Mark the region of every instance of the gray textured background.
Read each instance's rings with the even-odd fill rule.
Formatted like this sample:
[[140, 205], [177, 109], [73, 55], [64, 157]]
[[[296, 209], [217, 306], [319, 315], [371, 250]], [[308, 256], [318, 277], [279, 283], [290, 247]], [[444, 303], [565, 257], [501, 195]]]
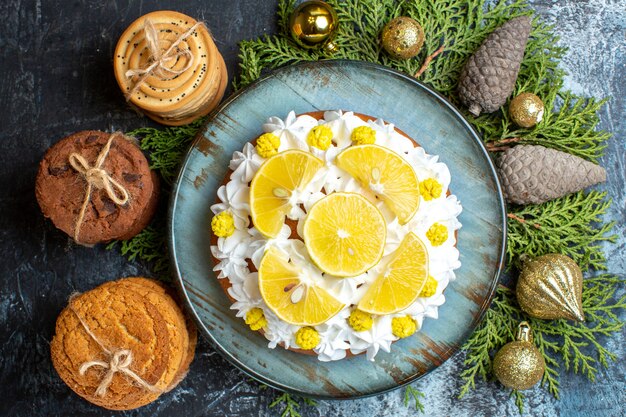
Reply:
[[[56, 375], [50, 364], [48, 342], [52, 335], [55, 319], [71, 292], [88, 290], [100, 283], [122, 276], [148, 273], [144, 266], [126, 261], [117, 252], [77, 247], [41, 217], [34, 196], [34, 180], [38, 162], [47, 148], [64, 135], [83, 129], [130, 129], [151, 124], [126, 107], [112, 75], [111, 56], [118, 36], [133, 19], [152, 10], [170, 8], [204, 19], [213, 32], [232, 77], [236, 70], [237, 41], [274, 32], [274, 1], [245, 0], [162, 1], [4, 0], [0, 2], [0, 63], [2, 70], [0, 81], [0, 191], [0, 251], [2, 255], [0, 287], [0, 383], [2, 394], [0, 416], [84, 415], [102, 416], [118, 414], [94, 407], [74, 395]], [[605, 220], [617, 220], [618, 242], [605, 245], [609, 270], [626, 276], [626, 194], [625, 103], [626, 83], [626, 0], [531, 1], [537, 12], [555, 26], [570, 51], [561, 66], [568, 71], [567, 86], [578, 94], [613, 97], [601, 112], [602, 128], [615, 132], [602, 162], [610, 174], [607, 183], [599, 188], [607, 190], [614, 203]], [[188, 377], [178, 388], [151, 405], [124, 415], [265, 416], [277, 414], [267, 407], [277, 392], [262, 389], [212, 351], [206, 342], [201, 342]], [[591, 384], [581, 377], [565, 373], [561, 381], [561, 400], [556, 400], [539, 387], [527, 392], [527, 411], [536, 416], [622, 416], [626, 414], [626, 335], [624, 331], [607, 341], [608, 347], [618, 353], [618, 363], [598, 373], [598, 383]], [[428, 395], [424, 402], [428, 416], [516, 416], [517, 410], [507, 392], [493, 383], [480, 383], [475, 391], [461, 400], [456, 399], [461, 383], [458, 376], [464, 356], [458, 355], [414, 385]], [[412, 416], [418, 413], [402, 404], [403, 389], [384, 395], [356, 401], [322, 401], [317, 408], [304, 407], [304, 416]]]

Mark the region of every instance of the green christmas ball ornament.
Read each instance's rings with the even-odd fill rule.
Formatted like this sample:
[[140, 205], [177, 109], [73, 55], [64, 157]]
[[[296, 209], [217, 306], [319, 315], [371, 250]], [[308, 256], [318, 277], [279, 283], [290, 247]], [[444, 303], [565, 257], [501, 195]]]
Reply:
[[309, 49], [319, 48], [323, 48], [330, 52], [334, 52], [338, 47], [332, 40], [336, 33], [339, 21], [336, 13], [332, 6], [323, 1], [317, 0], [310, 0], [302, 3], [295, 8], [290, 17], [289, 27], [292, 37], [299, 46]]
[[402, 16], [394, 19], [385, 25], [382, 31], [382, 45], [386, 52], [393, 57], [399, 59], [409, 59], [417, 55], [423, 46], [424, 40], [424, 31], [418, 22], [411, 18]]
[[498, 380], [505, 386], [511, 388], [519, 390], [525, 390], [530, 388], [537, 384], [541, 379], [545, 371], [545, 360], [539, 351], [533, 343], [532, 331], [528, 323], [524, 321], [519, 324], [516, 336], [516, 340], [508, 343], [501, 348], [497, 353], [493, 362], [493, 371]]
[[518, 95], [512, 100], [509, 106], [509, 114], [513, 122], [520, 127], [525, 128], [532, 128], [542, 120], [544, 113], [544, 104], [540, 98], [535, 94], [526, 92]]

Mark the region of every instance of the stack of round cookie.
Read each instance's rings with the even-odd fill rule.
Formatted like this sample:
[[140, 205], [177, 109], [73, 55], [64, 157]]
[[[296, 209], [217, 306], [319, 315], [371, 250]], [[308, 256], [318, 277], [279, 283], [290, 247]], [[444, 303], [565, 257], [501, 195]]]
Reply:
[[160, 123], [173, 126], [187, 124], [199, 117], [206, 115], [217, 105], [223, 96], [228, 77], [225, 64], [205, 25], [186, 15], [171, 11], [155, 11], [139, 18], [128, 27], [119, 40], [114, 54], [114, 70], [117, 81], [127, 100], [140, 109], [149, 117]]
[[146, 405], [173, 388], [184, 378], [193, 359], [198, 335], [194, 326], [185, 316], [174, 300], [168, 288], [159, 282], [144, 278], [132, 277], [106, 283], [94, 289], [71, 298], [68, 305], [60, 314], [57, 320], [55, 334], [51, 343], [51, 353], [53, 364], [59, 375], [70, 388], [88, 401], [108, 409], [127, 410]]

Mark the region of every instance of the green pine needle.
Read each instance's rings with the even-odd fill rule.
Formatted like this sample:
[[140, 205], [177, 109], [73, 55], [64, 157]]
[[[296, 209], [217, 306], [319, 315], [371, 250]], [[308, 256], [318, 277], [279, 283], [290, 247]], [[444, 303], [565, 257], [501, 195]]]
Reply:
[[292, 396], [291, 394], [287, 393], [282, 393], [281, 395], [274, 399], [272, 403], [270, 403], [269, 408], [271, 409], [277, 407], [279, 407], [281, 413], [280, 416], [283, 417], [301, 417], [299, 410], [302, 404], [300, 402], [301, 400], [303, 404], [310, 406], [316, 406], [317, 402], [309, 398]]
[[404, 396], [404, 405], [408, 407], [411, 402], [413, 402], [415, 410], [421, 413], [425, 412], [424, 411], [424, 406], [420, 399], [425, 397], [425, 394], [421, 392], [415, 388], [408, 384], [405, 389]]
[[131, 239], [123, 241], [113, 241], [106, 246], [107, 249], [115, 248], [119, 243], [121, 254], [131, 261], [139, 260], [150, 265], [152, 273], [158, 278], [164, 281], [171, 281], [169, 266], [169, 257], [167, 248], [166, 227], [164, 216], [157, 215], [153, 223]]
[[[619, 318], [618, 313], [626, 308], [626, 294], [616, 299], [616, 291], [625, 284], [626, 280], [609, 274], [603, 274], [596, 277], [585, 279], [583, 289], [583, 310], [587, 321], [583, 323], [560, 320], [543, 320], [532, 318], [523, 313], [517, 303], [513, 291], [504, 287], [499, 287], [491, 307], [487, 312], [483, 321], [465, 344], [466, 358], [464, 362], [466, 368], [460, 375], [464, 382], [458, 398], [461, 398], [474, 388], [477, 377], [487, 381], [491, 373], [492, 355], [505, 344], [512, 340], [514, 331], [521, 320], [527, 320], [533, 330], [535, 344], [545, 359], [546, 369], [541, 385], [546, 387], [552, 395], [559, 399], [559, 391], [560, 363], [567, 370], [582, 374], [591, 382], [595, 381], [599, 367], [608, 367], [611, 361], [616, 361], [616, 355], [605, 348], [602, 343], [603, 337], [608, 337], [622, 329], [624, 324]], [[516, 395], [516, 404], [523, 398]]]
[[150, 153], [151, 168], [159, 172], [166, 184], [165, 191], [169, 191], [169, 187], [177, 174], [182, 159], [186, 152], [191, 141], [196, 135], [204, 123], [205, 118], [200, 118], [188, 125], [177, 127], [170, 127], [163, 129], [159, 129], [148, 127], [139, 128], [129, 132], [128, 135], [135, 137], [139, 139], [141, 148]]
[[610, 206], [610, 201], [605, 200], [606, 193], [594, 191], [587, 193], [582, 191], [577, 193], [542, 204], [509, 208], [509, 214], [516, 217], [508, 219], [507, 253], [509, 260], [509, 265], [519, 265], [519, 256], [523, 254], [537, 256], [549, 253], [561, 253], [572, 257], [584, 271], [590, 268], [598, 270], [606, 269], [604, 254], [600, 245], [602, 241], [614, 242], [617, 236], [609, 234], [615, 223], [602, 223], [602, 217]]
[[525, 397], [523, 393], [517, 390], [512, 390], [511, 394], [515, 399], [515, 403], [519, 410], [520, 414], [522, 414], [524, 410], [524, 399]]
[[[362, 60], [381, 64], [412, 75], [417, 74], [426, 58], [444, 45], [444, 53], [434, 59], [419, 78], [460, 107], [456, 92], [460, 72], [468, 58], [494, 29], [513, 17], [532, 14], [525, 0], [436, 0], [328, 0], [337, 12], [340, 23], [334, 42], [340, 47], [334, 56], [323, 50], [309, 50], [298, 47], [289, 35], [288, 21], [296, 0], [279, 0], [277, 12], [278, 34], [240, 42], [240, 73], [233, 83], [236, 90], [250, 84], [270, 69], [300, 62], [331, 58]], [[600, 367], [607, 367], [616, 357], [603, 346], [603, 339], [622, 329], [623, 324], [618, 315], [626, 306], [626, 297], [616, 298], [616, 289], [624, 285], [624, 280], [608, 274], [584, 279], [583, 306], [587, 322], [573, 323], [563, 320], [544, 321], [530, 318], [522, 313], [511, 290], [500, 287], [482, 322], [463, 347], [466, 353], [465, 368], [460, 375], [463, 382], [459, 397], [465, 396], [475, 385], [477, 379], [491, 379], [492, 354], [511, 339], [520, 319], [529, 321], [534, 331], [536, 345], [547, 363], [542, 385], [558, 399], [561, 370], [570, 370], [594, 381]], [[563, 90], [565, 72], [558, 66], [567, 49], [560, 47], [551, 27], [534, 17], [532, 30], [513, 95], [524, 91], [535, 92], [545, 103], [544, 119], [533, 129], [520, 129], [512, 124], [507, 113], [508, 103], [498, 112], [474, 118], [465, 113], [491, 150], [498, 151], [517, 144], [537, 144], [568, 152], [594, 162], [602, 155], [610, 135], [597, 129], [599, 121], [598, 112], [606, 101], [584, 98]], [[605, 193], [592, 191], [576, 193], [541, 205], [509, 208], [507, 251], [510, 266], [518, 265], [518, 257], [524, 253], [534, 256], [554, 252], [570, 255], [584, 270], [603, 270], [606, 263], [600, 246], [603, 241], [614, 241], [611, 223], [603, 223], [602, 218], [612, 202], [605, 200]], [[201, 127], [203, 119], [188, 126], [163, 129], [141, 128], [130, 133], [140, 138], [142, 148], [150, 153], [151, 166], [164, 178], [163, 190], [167, 195], [186, 149]], [[413, 17], [421, 23], [425, 32], [425, 45], [416, 59], [394, 60], [383, 51], [379, 35], [388, 20], [401, 15]], [[125, 257], [151, 262], [155, 274], [167, 274], [166, 225], [163, 208], [154, 223], [134, 238], [118, 245]], [[275, 399], [269, 407], [282, 407], [281, 416], [299, 416], [300, 402], [285, 393]], [[422, 393], [409, 386], [403, 394], [406, 406], [414, 399], [416, 409], [423, 412]], [[512, 395], [521, 413], [524, 403], [524, 394], [513, 390]], [[114, 241], [109, 247], [118, 247]], [[312, 400], [302, 399], [308, 405]]]

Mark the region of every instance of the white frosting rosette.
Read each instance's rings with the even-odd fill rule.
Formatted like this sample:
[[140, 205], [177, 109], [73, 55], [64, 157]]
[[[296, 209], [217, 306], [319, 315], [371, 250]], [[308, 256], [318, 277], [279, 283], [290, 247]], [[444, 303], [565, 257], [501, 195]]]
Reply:
[[[390, 352], [393, 342], [399, 339], [393, 334], [391, 323], [394, 317], [412, 317], [420, 330], [424, 318], [438, 318], [438, 309], [445, 301], [444, 290], [455, 277], [454, 270], [460, 267], [455, 232], [462, 226], [457, 219], [462, 209], [455, 195], [447, 195], [451, 177], [447, 166], [436, 156], [428, 155], [424, 149], [380, 119], [365, 121], [353, 113], [340, 111], [325, 111], [323, 119], [318, 120], [308, 115], [296, 116], [292, 110], [285, 118], [270, 117], [262, 127], [264, 132], [273, 134], [280, 139], [279, 152], [292, 149], [309, 151], [325, 163], [306, 188], [291, 196], [294, 209], [287, 215], [290, 219], [298, 221], [297, 232], [300, 236], [307, 211], [316, 202], [327, 194], [337, 191], [360, 193], [373, 201], [383, 214], [387, 222], [387, 235], [384, 256], [392, 254], [410, 231], [414, 233], [425, 243], [429, 260], [429, 273], [438, 283], [436, 293], [429, 297], [420, 297], [407, 308], [395, 314], [374, 317], [372, 327], [364, 331], [355, 331], [348, 323], [348, 317], [355, 306], [384, 267], [384, 261], [357, 277], [339, 278], [322, 275], [310, 261], [302, 242], [291, 238], [291, 228], [285, 224], [276, 238], [268, 239], [256, 230], [250, 221], [250, 189], [248, 185], [265, 159], [250, 142], [242, 150], [234, 153], [229, 165], [232, 172], [228, 182], [219, 188], [217, 195], [218, 203], [211, 206], [213, 214], [228, 212], [233, 216], [235, 231], [231, 236], [218, 238], [217, 245], [211, 246], [211, 253], [219, 261], [214, 269], [219, 279], [227, 279], [231, 282], [227, 293], [235, 300], [231, 307], [243, 319], [252, 308], [262, 308], [267, 323], [262, 329], [270, 347], [297, 348], [294, 335], [301, 327], [283, 321], [265, 304], [259, 290], [258, 273], [250, 270], [248, 260], [257, 268], [264, 253], [270, 247], [275, 247], [306, 264], [307, 274], [334, 297], [347, 306], [326, 322], [314, 327], [321, 340], [314, 350], [321, 362], [344, 359], [349, 351], [353, 354], [365, 353], [368, 360], [373, 360], [380, 350]], [[370, 126], [375, 132], [376, 144], [390, 149], [402, 156], [414, 170], [420, 180], [431, 178], [442, 184], [441, 196], [427, 200], [422, 198], [417, 212], [407, 224], [401, 226], [394, 214], [380, 201], [376, 202], [371, 191], [363, 187], [347, 173], [335, 165], [335, 156], [352, 144], [351, 133], [358, 126]], [[325, 151], [309, 146], [306, 135], [317, 125], [327, 125], [333, 131], [333, 144]], [[441, 245], [433, 246], [426, 235], [433, 222], [445, 225], [449, 236]]]

